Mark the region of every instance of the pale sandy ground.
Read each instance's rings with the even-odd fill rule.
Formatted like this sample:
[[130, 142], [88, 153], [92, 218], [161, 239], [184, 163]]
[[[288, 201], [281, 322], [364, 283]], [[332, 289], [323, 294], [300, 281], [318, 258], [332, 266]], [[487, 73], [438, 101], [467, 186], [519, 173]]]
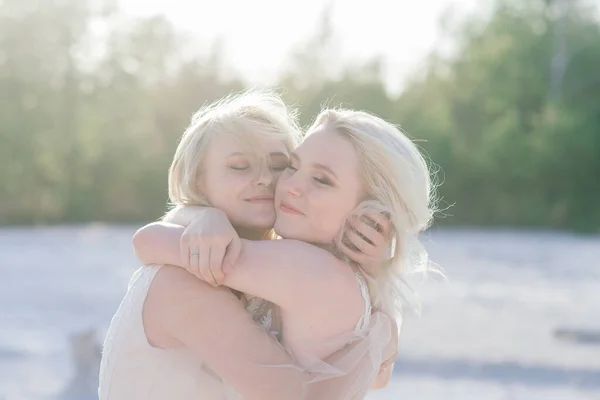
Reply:
[[[433, 260], [443, 266], [449, 278], [447, 282], [436, 281], [417, 286], [423, 301], [423, 317], [408, 316], [403, 327], [400, 354], [390, 388], [372, 394], [368, 399], [464, 400], [479, 399], [567, 400], [600, 399], [600, 344], [560, 340], [552, 333], [559, 328], [593, 329], [600, 333], [600, 237], [579, 236], [559, 232], [461, 229], [434, 231], [424, 240]], [[131, 250], [130, 238], [135, 228], [98, 225], [80, 227], [32, 228], [0, 228], [0, 400], [89, 399], [94, 398], [83, 382], [68, 388], [75, 372], [71, 359], [69, 336], [95, 326], [103, 334], [125, 290], [127, 281], [137, 265]]]

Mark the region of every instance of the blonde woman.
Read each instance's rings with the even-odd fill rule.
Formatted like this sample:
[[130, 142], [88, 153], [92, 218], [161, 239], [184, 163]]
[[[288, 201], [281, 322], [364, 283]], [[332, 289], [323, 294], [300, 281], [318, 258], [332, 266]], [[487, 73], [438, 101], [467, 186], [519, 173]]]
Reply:
[[[181, 269], [169, 267], [141, 267], [134, 275], [124, 298], [111, 323], [105, 342], [101, 366], [99, 394], [100, 399], [232, 399], [243, 395], [246, 399], [328, 398], [334, 383], [328, 382], [308, 387], [305, 383], [316, 375], [302, 369], [297, 360], [270, 335], [272, 307], [263, 300], [239, 295], [242, 301], [227, 288], [212, 288]], [[273, 201], [274, 184], [279, 174], [287, 167], [289, 153], [296, 145], [297, 128], [294, 117], [277, 95], [267, 92], [250, 92], [225, 99], [201, 110], [196, 114], [178, 146], [169, 175], [169, 189], [171, 200], [178, 205], [218, 206], [235, 226], [236, 234], [245, 239], [268, 238], [275, 220]], [[165, 220], [184, 224], [190, 209], [179, 207], [166, 215]], [[367, 243], [367, 248], [376, 253], [378, 247]], [[343, 351], [332, 358], [340, 358], [348, 353]], [[344, 380], [338, 380], [335, 385], [345, 386]], [[274, 364], [285, 368], [270, 368]]]
[[[142, 262], [184, 265], [199, 278], [269, 300], [279, 306], [282, 322], [281, 341], [292, 353], [300, 365], [315, 376], [311, 382], [327, 382], [328, 378], [353, 377], [341, 388], [332, 384], [330, 398], [362, 399], [378, 376], [384, 381], [389, 378], [395, 347], [394, 320], [388, 316], [400, 317], [401, 284], [403, 275], [411, 268], [422, 267], [410, 263], [407, 250], [416, 248], [418, 234], [428, 227], [433, 215], [432, 198], [433, 189], [427, 164], [415, 145], [394, 126], [369, 113], [345, 110], [326, 110], [319, 115], [302, 144], [290, 155], [290, 163], [278, 182], [275, 193], [276, 219], [274, 228], [283, 240], [260, 241], [240, 240], [224, 219], [215, 214], [212, 221], [219, 221], [220, 240], [212, 241], [196, 227], [195, 239], [186, 242], [180, 252], [180, 242], [184, 229], [176, 225], [152, 224], [138, 232], [136, 251]], [[366, 274], [361, 264], [351, 262], [340, 254], [344, 236], [352, 241], [361, 236], [345, 228], [352, 225], [362, 216], [373, 213], [387, 215], [392, 225], [391, 233], [395, 243], [393, 254], [383, 267]], [[223, 246], [226, 242], [232, 254], [240, 249], [233, 268], [219, 268]], [[350, 343], [355, 346], [342, 357], [328, 362], [326, 358]], [[373, 316], [370, 311], [374, 307], [383, 311]], [[420, 264], [426, 264], [426, 257], [420, 257]], [[213, 249], [219, 256], [213, 258]]]

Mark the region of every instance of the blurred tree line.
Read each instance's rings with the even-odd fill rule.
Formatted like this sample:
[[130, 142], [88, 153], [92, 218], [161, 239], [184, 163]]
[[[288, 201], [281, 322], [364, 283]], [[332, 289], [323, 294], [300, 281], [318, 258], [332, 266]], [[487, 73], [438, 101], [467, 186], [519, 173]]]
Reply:
[[[401, 125], [439, 167], [441, 207], [450, 206], [436, 224], [542, 226], [597, 232], [600, 226], [600, 20], [597, 8], [582, 0], [490, 0], [482, 13], [458, 20], [443, 20], [444, 35], [453, 48], [434, 50], [405, 84], [401, 95], [391, 96], [384, 86], [382, 60], [376, 59], [330, 72], [325, 67], [335, 55], [335, 36], [326, 12], [315, 35], [292, 54], [277, 86], [286, 89], [286, 100], [301, 107], [303, 124], [308, 124], [324, 103], [366, 109]], [[0, 223], [64, 223], [97, 220], [121, 222], [146, 221], [159, 217], [166, 205], [167, 170], [178, 139], [194, 111], [204, 103], [245, 87], [242, 81], [227, 71], [218, 41], [205, 55], [197, 52], [197, 45], [162, 16], [126, 22], [114, 0], [0, 0]]]

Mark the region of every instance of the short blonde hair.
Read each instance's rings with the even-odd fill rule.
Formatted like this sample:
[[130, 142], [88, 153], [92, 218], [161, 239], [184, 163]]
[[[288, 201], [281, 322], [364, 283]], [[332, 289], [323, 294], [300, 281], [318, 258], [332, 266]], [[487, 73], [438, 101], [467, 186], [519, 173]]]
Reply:
[[203, 107], [193, 115], [189, 126], [182, 135], [169, 170], [168, 184], [169, 200], [173, 206], [192, 205], [209, 206], [206, 194], [200, 184], [202, 161], [213, 138], [218, 135], [229, 135], [250, 144], [258, 137], [279, 138], [285, 142], [288, 151], [292, 151], [298, 144], [300, 136], [300, 130], [297, 123], [297, 113], [286, 105], [279, 94], [271, 90], [249, 90], [239, 93], [230, 95], [209, 105]]
[[[391, 236], [394, 244], [389, 265], [385, 265], [383, 274], [374, 280], [370, 280], [369, 285], [376, 304], [389, 313], [401, 315], [405, 284], [404, 276], [411, 269], [424, 267], [428, 264], [426, 252], [418, 242], [418, 235], [430, 225], [434, 212], [434, 189], [428, 164], [416, 145], [395, 126], [374, 115], [365, 112], [340, 109], [329, 109], [321, 112], [309, 130], [309, 134], [320, 129], [336, 132], [351, 142], [357, 152], [366, 197], [351, 214], [357, 216], [373, 213], [382, 213], [390, 218], [391, 226]], [[415, 254], [415, 249], [420, 260], [410, 260], [409, 253]], [[337, 240], [339, 245], [344, 235], [344, 227]]]

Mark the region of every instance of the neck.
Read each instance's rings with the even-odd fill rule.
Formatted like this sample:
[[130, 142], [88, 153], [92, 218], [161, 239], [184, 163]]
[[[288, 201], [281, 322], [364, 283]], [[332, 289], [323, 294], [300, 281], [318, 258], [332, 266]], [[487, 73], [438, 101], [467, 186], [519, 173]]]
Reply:
[[340, 251], [337, 246], [333, 243], [323, 244], [325, 243], [309, 243], [324, 250], [330, 253], [337, 258], [352, 265], [355, 263], [352, 261], [346, 256], [342, 253]]
[[250, 229], [246, 228], [236, 227], [236, 231], [238, 234], [240, 238], [250, 240], [262, 240], [267, 238], [267, 233], [268, 235], [269, 230], [261, 229]]
[[[336, 247], [333, 243], [324, 243], [306, 242], [314, 246], [322, 249], [330, 253], [339, 258], [339, 252]], [[284, 237], [282, 237], [282, 239], [287, 239]]]
[[335, 250], [335, 246], [332, 244], [314, 243], [309, 243], [311, 244], [322, 249], [327, 251], [335, 255], [336, 254]]

